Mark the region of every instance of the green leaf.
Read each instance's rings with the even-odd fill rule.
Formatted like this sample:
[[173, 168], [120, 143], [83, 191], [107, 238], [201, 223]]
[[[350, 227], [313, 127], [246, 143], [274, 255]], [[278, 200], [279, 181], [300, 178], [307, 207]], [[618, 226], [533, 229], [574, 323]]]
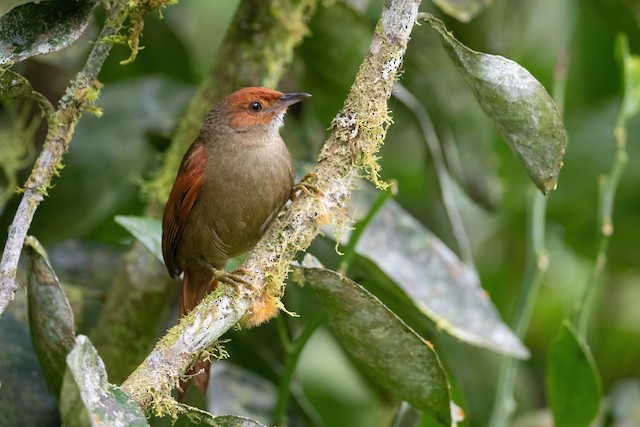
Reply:
[[[438, 238], [393, 200], [389, 200], [382, 206], [361, 235], [355, 249], [359, 255], [368, 259], [404, 292], [419, 309], [437, 324], [439, 328], [468, 343], [518, 358], [528, 358], [528, 350], [502, 320], [480, 283], [477, 274], [469, 268]], [[372, 186], [359, 183], [360, 191], [354, 191], [347, 207], [354, 221], [368, 212], [378, 196]], [[348, 241], [350, 233], [343, 233], [341, 241]], [[336, 234], [330, 230], [324, 230], [328, 237]]]
[[40, 244], [35, 238], [28, 236], [25, 243], [29, 264], [28, 291], [29, 321], [30, 331], [35, 353], [41, 366], [48, 388], [54, 396], [59, 397], [66, 368], [66, 357], [73, 347], [75, 341], [74, 318], [72, 310], [58, 279], [48, 260], [46, 253]]
[[262, 424], [249, 418], [233, 415], [227, 415], [215, 416], [206, 411], [197, 408], [182, 404], [178, 404], [178, 423], [187, 422], [189, 426], [198, 427], [266, 427]]
[[134, 401], [129, 398], [121, 389], [107, 382], [107, 374], [103, 363], [87, 336], [79, 335], [76, 340], [76, 344], [67, 357], [67, 369], [60, 397], [60, 408], [63, 424], [67, 427], [85, 426], [102, 427], [120, 426], [135, 427], [149, 426], [148, 422]]
[[138, 240], [155, 256], [161, 261], [163, 260], [162, 249], [162, 226], [161, 221], [150, 217], [130, 216], [121, 216], [119, 215], [114, 218], [117, 223], [123, 227]]
[[434, 3], [444, 12], [462, 22], [469, 22], [474, 17], [491, 4], [491, 0], [434, 0]]
[[601, 395], [601, 381], [592, 354], [586, 342], [579, 332], [569, 321], [565, 321], [562, 328], [552, 342], [548, 356], [546, 375], [546, 390], [549, 403], [556, 425], [566, 427], [581, 427], [588, 426], [598, 412]]
[[294, 267], [309, 283], [315, 291], [327, 315], [329, 322], [337, 337], [354, 359], [362, 365], [376, 382], [393, 392], [416, 408], [427, 412], [446, 425], [451, 425], [449, 386], [445, 372], [431, 343], [427, 342], [409, 327], [380, 301], [360, 285], [333, 271], [321, 268]]
[[453, 60], [464, 81], [468, 84], [485, 113], [492, 119], [501, 135], [524, 166], [531, 179], [544, 194], [556, 187], [566, 146], [566, 135], [561, 116], [553, 100], [541, 84], [525, 69], [515, 62], [500, 56], [475, 52], [456, 40], [447, 30], [442, 22], [431, 15], [425, 14], [427, 21], [439, 34], [446, 51]]
[[96, 0], [56, 0], [28, 3], [14, 8], [0, 18], [0, 65], [17, 62], [36, 55], [41, 55], [60, 50], [66, 48], [79, 38], [86, 28], [91, 17], [92, 11], [96, 4]]

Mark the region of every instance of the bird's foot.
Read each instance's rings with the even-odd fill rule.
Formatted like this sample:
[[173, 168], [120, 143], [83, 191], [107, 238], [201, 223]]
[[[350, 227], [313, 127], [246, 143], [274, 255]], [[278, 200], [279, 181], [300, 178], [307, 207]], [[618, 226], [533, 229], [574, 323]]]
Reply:
[[309, 179], [317, 177], [316, 173], [310, 173], [303, 177], [300, 182], [294, 185], [292, 191], [290, 199], [293, 201], [298, 197], [298, 192], [301, 192], [309, 196], [315, 193], [315, 195], [320, 196], [324, 196], [324, 192], [318, 187], [308, 182]]
[[226, 284], [232, 287], [239, 293], [241, 287], [246, 286], [252, 289], [256, 289], [251, 282], [246, 280], [244, 277], [251, 276], [250, 272], [242, 268], [240, 268], [230, 272], [226, 272], [223, 270], [213, 269], [214, 276], [218, 281]]

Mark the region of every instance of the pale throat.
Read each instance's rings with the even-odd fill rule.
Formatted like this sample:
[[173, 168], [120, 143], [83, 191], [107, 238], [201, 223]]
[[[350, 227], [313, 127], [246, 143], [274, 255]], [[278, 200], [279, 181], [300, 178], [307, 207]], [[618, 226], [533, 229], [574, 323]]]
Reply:
[[267, 140], [272, 141], [280, 139], [279, 129], [283, 126], [284, 122], [284, 118], [286, 111], [282, 111], [275, 114], [272, 119], [268, 127], [268, 135]]

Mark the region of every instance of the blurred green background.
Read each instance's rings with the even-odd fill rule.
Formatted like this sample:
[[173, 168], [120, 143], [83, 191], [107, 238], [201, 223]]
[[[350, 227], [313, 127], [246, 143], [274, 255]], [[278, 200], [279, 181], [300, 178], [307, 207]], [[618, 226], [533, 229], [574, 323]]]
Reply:
[[[632, 53], [640, 51], [640, 2], [633, 0], [496, 0], [470, 23], [461, 23], [439, 12], [430, 2], [423, 2], [422, 10], [437, 13], [459, 40], [474, 50], [505, 56], [524, 66], [551, 92], [556, 66], [566, 60], [568, 73], [564, 112], [569, 142], [557, 190], [549, 194], [546, 238], [550, 263], [525, 341], [533, 356], [520, 368], [516, 391], [519, 425], [547, 425], [541, 420], [526, 424], [526, 418], [546, 407], [544, 392], [544, 364], [550, 341], [580, 296], [594, 262], [596, 248], [597, 192], [599, 176], [610, 171], [614, 150], [613, 130], [620, 103], [621, 72], [614, 56], [614, 40], [619, 31], [628, 34]], [[114, 48], [98, 79], [105, 85], [97, 105], [105, 111], [101, 119], [85, 114], [77, 128], [60, 177], [37, 212], [30, 232], [50, 248], [66, 282], [94, 288], [97, 308], [105, 291], [91, 273], [78, 273], [89, 265], [102, 272], [109, 261], [73, 265], [78, 254], [92, 250], [110, 260], [125, 251], [132, 237], [112, 220], [115, 215], [141, 215], [145, 204], [139, 185], [158, 167], [183, 110], [209, 66], [233, 14], [238, 1], [189, 0], [164, 10], [162, 21], [156, 13], [146, 17], [143, 48], [133, 65], [119, 65], [129, 54], [127, 47]], [[507, 323], [511, 321], [524, 267], [528, 194], [535, 191], [525, 172], [478, 105], [443, 50], [435, 32], [425, 25], [414, 28], [404, 65], [402, 84], [427, 107], [441, 140], [445, 142], [449, 169], [457, 181], [456, 193], [483, 287]], [[619, 399], [630, 399], [637, 415], [640, 410], [640, 175], [640, 121], [629, 122], [628, 141], [629, 164], [616, 195], [613, 235], [591, 318], [589, 341], [612, 408]], [[315, 160], [333, 116], [341, 106], [370, 40], [382, 4], [378, 1], [323, 2], [310, 24], [310, 33], [296, 52], [294, 61], [280, 88], [313, 93], [312, 100], [289, 113], [283, 135], [299, 165]], [[321, 328], [305, 349], [298, 370], [301, 388], [317, 414], [305, 424], [369, 426], [390, 425], [397, 401], [374, 388], [354, 367], [329, 332]], [[388, 103], [394, 119], [381, 154], [382, 178], [397, 181], [397, 201], [453, 249], [457, 249], [426, 145], [413, 114], [394, 97]], [[434, 339], [455, 391], [456, 401], [466, 412], [468, 426], [486, 426], [493, 400], [499, 357], [437, 333]], [[56, 102], [83, 62], [103, 18], [99, 12], [85, 35], [69, 49], [21, 63], [14, 69], [29, 78], [34, 87]], [[4, 241], [20, 197], [15, 196], [0, 206], [0, 241]], [[317, 242], [311, 251], [330, 266], [335, 258], [332, 243]], [[304, 315], [304, 304], [295, 306], [306, 291], [295, 289], [287, 307]], [[88, 333], [95, 311], [79, 327], [79, 332]], [[253, 366], [253, 371], [272, 380], [265, 367]], [[25, 182], [30, 166], [20, 171], [18, 183]], [[253, 338], [234, 334], [238, 346]], [[269, 326], [249, 332], [269, 335]]]

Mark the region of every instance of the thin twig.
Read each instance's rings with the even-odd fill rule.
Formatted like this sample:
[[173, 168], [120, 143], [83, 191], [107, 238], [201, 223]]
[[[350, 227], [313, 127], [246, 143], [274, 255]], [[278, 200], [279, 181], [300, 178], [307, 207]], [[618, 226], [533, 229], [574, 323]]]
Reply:
[[468, 267], [476, 271], [471, 249], [471, 245], [455, 198], [453, 182], [450, 176], [444, 161], [442, 150], [442, 146], [436, 133], [429, 115], [425, 108], [419, 100], [399, 83], [396, 83], [394, 96], [414, 113], [422, 131], [424, 139], [431, 154], [433, 160], [441, 190], [443, 202], [457, 243], [461, 258]]

